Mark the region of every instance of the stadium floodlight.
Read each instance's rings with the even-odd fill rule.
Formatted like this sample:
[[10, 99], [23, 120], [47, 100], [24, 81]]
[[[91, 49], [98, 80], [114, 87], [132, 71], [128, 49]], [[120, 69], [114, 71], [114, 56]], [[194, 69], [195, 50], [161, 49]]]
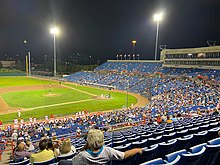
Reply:
[[133, 52], [131, 53], [135, 54], [135, 50], [136, 42], [134, 39], [132, 42], [133, 50]]
[[56, 36], [59, 32], [59, 29], [56, 27], [54, 27], [50, 29], [50, 33], [53, 34], [54, 40], [54, 77], [56, 77], [56, 72], [57, 74], [56, 67]]
[[156, 37], [155, 52], [155, 62], [157, 58], [158, 41], [159, 33], [159, 24], [163, 17], [163, 13], [161, 12], [156, 14], [153, 16], [153, 18], [157, 25], [156, 28]]

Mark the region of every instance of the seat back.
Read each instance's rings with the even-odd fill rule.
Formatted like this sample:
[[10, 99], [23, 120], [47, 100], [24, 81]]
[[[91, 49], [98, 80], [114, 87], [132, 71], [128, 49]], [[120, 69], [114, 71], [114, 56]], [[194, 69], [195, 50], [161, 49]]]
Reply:
[[131, 145], [132, 150], [134, 148], [143, 148], [147, 146], [147, 139], [144, 139], [146, 140], [132, 142]]
[[30, 160], [28, 159], [18, 162], [14, 163], [9, 163], [9, 165], [29, 165], [30, 164]]
[[191, 135], [188, 135], [183, 137], [177, 138], [177, 142], [176, 149], [177, 151], [183, 149], [189, 149], [191, 141], [191, 140], [193, 137], [192, 133]]
[[190, 153], [182, 154], [180, 160], [180, 164], [195, 165], [199, 164], [199, 162], [204, 153], [206, 149], [207, 148], [203, 147], [202, 150], [196, 153]]
[[130, 149], [131, 145], [131, 143], [128, 143], [128, 144], [121, 146], [114, 147], [114, 149], [118, 150], [122, 152], [124, 152]]
[[139, 164], [153, 159], [157, 157], [156, 156], [158, 148], [158, 144], [156, 144], [149, 147], [145, 147], [143, 150], [143, 153], [141, 155], [137, 155], [135, 159], [135, 162], [132, 162], [132, 165], [135, 164]]
[[37, 165], [50, 165], [56, 163], [56, 159], [55, 158], [42, 162], [35, 162], [32, 164]]
[[76, 154], [77, 153], [73, 153], [68, 155], [63, 156], [59, 156], [57, 157], [57, 161], [63, 160], [72, 159]]
[[[220, 138], [215, 138], [215, 139], [208, 141], [208, 147], [209, 145], [214, 147], [215, 145], [216, 149], [220, 146]], [[218, 149], [217, 153], [218, 152], [217, 154], [216, 152], [217, 156], [213, 158], [213, 162], [215, 162], [215, 164], [219, 164], [217, 163], [220, 162], [220, 154]]]
[[183, 153], [184, 154], [188, 152], [184, 149], [182, 150], [181, 150], [174, 152], [171, 153], [166, 155], [165, 158], [166, 161], [168, 162], [172, 162], [176, 159], [179, 154], [180, 157]]
[[160, 165], [165, 164], [162, 158], [156, 158], [158, 159], [154, 159], [150, 161], [140, 164], [141, 165], [158, 165], [156, 164]]
[[154, 138], [149, 138], [148, 141], [147, 145], [148, 147], [155, 144], [159, 143], [162, 137], [163, 136], [159, 136]]
[[159, 143], [158, 149], [157, 156], [158, 157], [164, 158], [165, 155], [170, 153], [174, 151], [175, 150], [175, 146], [177, 141], [176, 139], [171, 139], [173, 140], [169, 140], [166, 144], [166, 142]]

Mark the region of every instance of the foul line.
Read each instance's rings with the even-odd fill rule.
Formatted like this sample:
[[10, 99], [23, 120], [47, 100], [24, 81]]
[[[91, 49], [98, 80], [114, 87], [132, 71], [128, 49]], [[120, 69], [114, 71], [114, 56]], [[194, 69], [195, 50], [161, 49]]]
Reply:
[[37, 109], [50, 107], [59, 106], [71, 104], [82, 102], [91, 101], [96, 99], [85, 99], [87, 100], [82, 100], [70, 102], [55, 104], [49, 105], [41, 106], [30, 108], [24, 109], [27, 110], [33, 110]]
[[87, 94], [93, 96], [97, 96], [97, 95], [90, 93], [89, 93], [85, 91], [80, 90], [69, 86], [63, 85], [61, 86], [63, 86], [70, 89], [75, 90], [79, 92]]

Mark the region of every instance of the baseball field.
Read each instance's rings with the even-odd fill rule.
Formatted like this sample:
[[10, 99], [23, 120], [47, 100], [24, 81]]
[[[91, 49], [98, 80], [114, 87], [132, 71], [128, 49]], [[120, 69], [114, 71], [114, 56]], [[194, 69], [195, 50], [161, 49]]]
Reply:
[[18, 77], [6, 77], [2, 76], [0, 79], [0, 120], [4, 123], [11, 123], [14, 119], [18, 118], [18, 109], [22, 110], [20, 118], [22, 118], [26, 121], [31, 117], [35, 117], [38, 119], [42, 119], [46, 116], [50, 116], [52, 114], [55, 116], [59, 116], [72, 115], [79, 111], [86, 110], [90, 112], [103, 111], [111, 110], [120, 109], [126, 105], [128, 99], [128, 107], [132, 104], [142, 106], [144, 106], [148, 101], [147, 99], [135, 94], [128, 94], [128, 98], [126, 92], [113, 90], [108, 90], [96, 88], [65, 82], [60, 83], [59, 81], [48, 80], [39, 78], [16, 76]]

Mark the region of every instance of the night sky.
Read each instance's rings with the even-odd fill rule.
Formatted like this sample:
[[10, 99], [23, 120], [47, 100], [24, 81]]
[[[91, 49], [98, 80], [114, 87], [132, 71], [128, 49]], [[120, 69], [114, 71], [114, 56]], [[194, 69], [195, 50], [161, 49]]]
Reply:
[[[167, 45], [167, 48], [178, 48], [207, 46], [206, 40], [215, 40], [216, 44], [220, 44], [220, 0], [0, 0], [0, 59], [11, 58], [19, 58], [24, 60], [26, 50], [30, 51], [34, 62], [39, 64], [43, 59], [46, 54], [48, 59], [52, 59], [53, 55], [53, 37], [50, 33], [50, 27], [55, 24], [60, 28], [60, 33], [57, 37], [57, 56], [61, 59], [67, 59], [72, 56], [74, 58], [78, 52], [82, 58], [91, 56], [92, 63], [97, 63], [97, 59], [103, 62], [108, 59], [116, 59], [116, 55], [120, 53], [125, 54], [132, 53], [132, 46], [131, 41], [136, 39], [137, 43], [135, 52], [140, 54], [140, 59], [154, 59], [154, 52], [156, 29], [156, 24], [153, 20], [153, 14], [161, 9], [164, 13], [164, 18], [160, 24], [159, 35], [159, 44]], [[23, 44], [23, 40], [27, 40], [27, 44]]]

